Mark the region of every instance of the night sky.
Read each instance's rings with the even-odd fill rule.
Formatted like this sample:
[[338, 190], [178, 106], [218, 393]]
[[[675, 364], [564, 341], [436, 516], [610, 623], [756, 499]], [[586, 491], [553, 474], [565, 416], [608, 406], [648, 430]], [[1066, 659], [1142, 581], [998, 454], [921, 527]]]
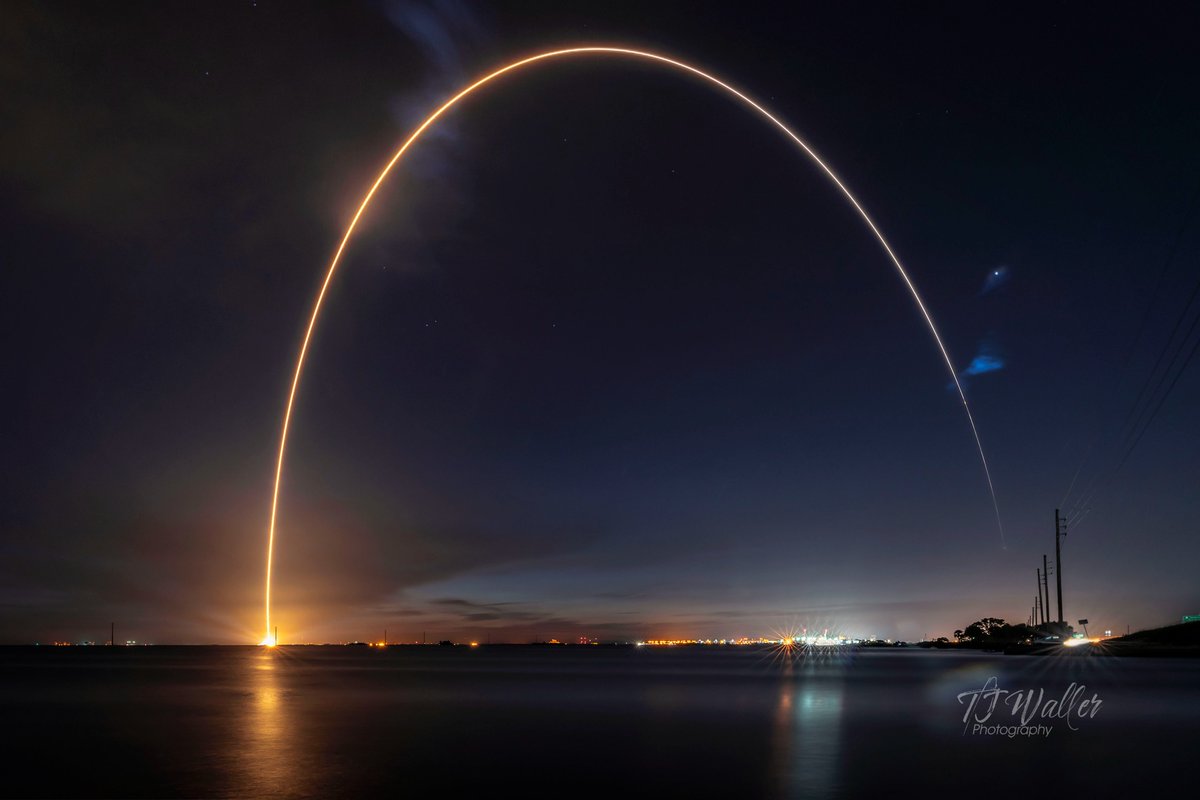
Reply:
[[1025, 620], [1059, 503], [1076, 518], [1063, 552], [1066, 617], [1125, 632], [1199, 612], [1200, 359], [1186, 360], [1200, 334], [1200, 90], [1196, 12], [1097, 4], [997, 4], [297, 3], [4, 4], [0, 11], [0, 310], [5, 360], [0, 465], [0, 642], [105, 640], [112, 620], [122, 641], [246, 643], [260, 638], [265, 538], [278, 427], [296, 348], [324, 268], [362, 193], [411, 128], [462, 83], [518, 56], [569, 44], [620, 44], [662, 51], [707, 68], [767, 104], [827, 158], [882, 226], [925, 297], [963, 378], [990, 461], [1009, 546], [1003, 549], [970, 429], [928, 329], [880, 247], [828, 180], [775, 130], [708, 86], [661, 68], [603, 57], [553, 63], [509, 77], [463, 104], [413, 150], [371, 208], [328, 297], [298, 401], [280, 510], [275, 614], [283, 641], [443, 638], [508, 640], [758, 635], [790, 625], [898, 639], [945, 635], [984, 615]]

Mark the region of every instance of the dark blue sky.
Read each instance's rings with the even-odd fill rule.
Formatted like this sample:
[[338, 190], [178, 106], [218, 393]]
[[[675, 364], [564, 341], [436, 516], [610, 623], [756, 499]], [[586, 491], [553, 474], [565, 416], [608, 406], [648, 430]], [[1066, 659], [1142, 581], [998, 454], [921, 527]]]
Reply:
[[[795, 625], [905, 638], [946, 633], [986, 614], [1024, 620], [1062, 497], [1078, 521], [1063, 552], [1067, 616], [1115, 629], [1164, 623], [1200, 608], [1195, 578], [1200, 368], [1182, 369], [1197, 337], [1200, 161], [1193, 15], [1045, 4], [1006, 8], [629, 4], [237, 4], [5, 6], [0, 76], [7, 107], [0, 131], [0, 218], [8, 253], [0, 298], [7, 358], [0, 551], [0, 640], [102, 639], [112, 619], [133, 639], [240, 642], [256, 636], [273, 453], [291, 362], [319, 276], [360, 194], [409, 129], [466, 79], [528, 52], [569, 44], [617, 43], [662, 51], [706, 67], [766, 103], [828, 159], [883, 227], [928, 302], [956, 363], [996, 366], [964, 379], [992, 467], [1009, 546], [1003, 550], [967, 423], [924, 322], [878, 245], [828, 181], [780, 135], [713, 90], [666, 71], [605, 59], [562, 63], [512, 77], [462, 106], [414, 150], [373, 206], [329, 297], [299, 400], [281, 509], [276, 613], [284, 640], [441, 637], [731, 636]], [[1126, 461], [1142, 388], [1143, 423], [1163, 403]]]

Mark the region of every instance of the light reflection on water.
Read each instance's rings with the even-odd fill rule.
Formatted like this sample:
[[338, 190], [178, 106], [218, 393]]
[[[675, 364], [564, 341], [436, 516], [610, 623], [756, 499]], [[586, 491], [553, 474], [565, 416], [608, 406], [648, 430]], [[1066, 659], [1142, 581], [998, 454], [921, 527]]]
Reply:
[[230, 772], [231, 792], [234, 796], [263, 797], [285, 794], [299, 766], [296, 749], [290, 735], [293, 729], [289, 722], [285, 693], [279, 673], [281, 660], [286, 657], [284, 651], [273, 648], [262, 648], [250, 660], [244, 676], [249, 688], [236, 727], [236, 768]]
[[[521, 798], [637, 797], [758, 798], [879, 797], [911, 782], [942, 790], [972, 784], [972, 797], [1022, 796], [1036, 772], [1040, 795], [1143, 796], [1156, 776], [1186, 773], [1200, 732], [1200, 686], [1194, 660], [1122, 659], [1056, 661], [987, 654], [876, 652], [776, 660], [750, 649], [660, 650], [613, 648], [282, 648], [0, 648], [0, 711], [4, 712], [7, 764], [69, 763], [72, 767], [50, 776], [36, 769], [8, 770], [1, 794], [34, 797], [337, 797], [486, 795], [514, 789]], [[1075, 680], [1103, 697], [1103, 713], [1075, 732], [1060, 725], [1050, 737], [1034, 741], [965, 735], [957, 693], [979, 687], [992, 675], [1009, 687], [1043, 687], [1054, 696]], [[1120, 770], [1062, 769], [1073, 763], [1120, 764]], [[995, 772], [996, 763], [1021, 764], [1021, 769]]]
[[842, 699], [843, 686], [838, 667], [826, 665], [825, 674], [813, 662], [785, 665], [775, 717], [772, 770], [776, 773], [776, 795], [785, 798], [824, 798], [837, 796], [840, 765]]

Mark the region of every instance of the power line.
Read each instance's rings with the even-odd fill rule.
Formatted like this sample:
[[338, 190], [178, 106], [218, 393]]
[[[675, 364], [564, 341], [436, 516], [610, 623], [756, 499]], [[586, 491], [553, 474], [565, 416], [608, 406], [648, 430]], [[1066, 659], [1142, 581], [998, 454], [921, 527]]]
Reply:
[[[1088, 504], [1102, 483], [1112, 480], [1127, 462], [1163, 407], [1200, 347], [1200, 338], [1183, 357], [1185, 347], [1200, 324], [1200, 308], [1194, 316], [1186, 332], [1176, 343], [1176, 336], [1181, 326], [1191, 313], [1191, 308], [1200, 292], [1200, 280], [1193, 289], [1157, 359], [1123, 425], [1119, 448], [1120, 456], [1114, 467], [1101, 479], [1101, 473], [1096, 474], [1070, 510], [1068, 516], [1074, 516], [1077, 512], [1090, 510]], [[1160, 376], [1157, 371], [1169, 351], [1171, 355]], [[1154, 387], [1146, 394], [1152, 382]]]
[[[1188, 211], [1184, 213], [1182, 221], [1171, 241], [1171, 246], [1158, 271], [1158, 276], [1154, 281], [1154, 289], [1138, 324], [1138, 328], [1121, 362], [1121, 367], [1113, 384], [1109, 397], [1115, 399], [1117, 390], [1124, 381], [1135, 350], [1144, 334], [1154, 308], [1158, 302], [1158, 296], [1162, 291], [1165, 278], [1180, 249], [1184, 240], [1196, 217], [1196, 212], [1200, 211], [1200, 185], [1197, 185], [1188, 204]], [[1200, 283], [1197, 283], [1176, 322], [1153, 367], [1143, 383], [1136, 399], [1118, 430], [1122, 433], [1122, 443], [1126, 443], [1133, 434], [1136, 424], [1142, 415], [1137, 413], [1141, 402], [1163, 359], [1180, 326], [1187, 317], [1188, 311], [1200, 288]], [[1104, 430], [1103, 426], [1098, 429], [1080, 462], [1059, 505], [1065, 507], [1079, 476], [1090, 461]], [[1087, 495], [1094, 492], [1094, 486], [1100, 478], [1100, 474], [1097, 470], [1080, 495]], [[1085, 500], [1077, 500], [1071, 512], [1076, 511]], [[1147, 408], [1153, 400], [1153, 392], [1147, 402]], [[1110, 476], [1116, 474], [1118, 467], [1113, 470]], [[1108, 410], [1101, 417], [1108, 416]], [[1159, 381], [1156, 391], [1163, 381]], [[1128, 427], [1133, 420], [1133, 428]], [[1183, 342], [1187, 342], [1186, 336]]]
[[[1150, 404], [1169, 374], [1183, 347], [1195, 329], [1200, 314], [1194, 319], [1186, 334], [1176, 347], [1167, 367], [1147, 397], [1146, 392], [1158, 371], [1160, 365], [1171, 347], [1180, 328], [1190, 313], [1192, 304], [1200, 293], [1200, 281], [1197, 282], [1176, 321], [1157, 359], [1123, 425], [1122, 430], [1129, 426], [1123, 441], [1127, 443], [1133, 435]], [[1143, 397], [1147, 398], [1146, 406], [1139, 411]]]
[[[1198, 338], [1192, 347], [1183, 363], [1168, 387], [1159, 400], [1148, 420], [1131, 444], [1114, 471], [1119, 470], [1127, 460], [1151, 425], [1178, 382], [1187, 369], [1200, 346], [1200, 338]], [[1193, 330], [1200, 321], [1200, 314], [1192, 324]]]
[[1078, 530], [1078, 528], [1091, 512], [1091, 508], [1090, 506], [1083, 509], [1081, 514], [1077, 517], [1072, 516], [1069, 520], [1070, 526], [1072, 530]]

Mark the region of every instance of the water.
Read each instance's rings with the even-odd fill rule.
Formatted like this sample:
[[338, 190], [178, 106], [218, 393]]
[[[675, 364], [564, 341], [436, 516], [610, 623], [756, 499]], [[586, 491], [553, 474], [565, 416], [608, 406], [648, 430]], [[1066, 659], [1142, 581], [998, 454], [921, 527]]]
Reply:
[[[6, 797], [457, 797], [483, 793], [535, 797], [879, 797], [882, 793], [957, 790], [973, 796], [1111, 796], [1173, 785], [1189, 770], [1200, 735], [1200, 659], [1045, 658], [912, 650], [860, 650], [783, 662], [764, 650], [739, 648], [494, 647], [128, 648], [0, 648], [0, 700], [6, 741], [2, 789]], [[1047, 699], [1060, 697], [1073, 680], [1102, 701], [1092, 718], [1033, 720], [1053, 727], [1049, 736], [1009, 738], [965, 731], [958, 693], [979, 688], [994, 675], [1002, 688], [1043, 688]], [[991, 721], [1012, 724], [1011, 712], [1001, 705]]]

